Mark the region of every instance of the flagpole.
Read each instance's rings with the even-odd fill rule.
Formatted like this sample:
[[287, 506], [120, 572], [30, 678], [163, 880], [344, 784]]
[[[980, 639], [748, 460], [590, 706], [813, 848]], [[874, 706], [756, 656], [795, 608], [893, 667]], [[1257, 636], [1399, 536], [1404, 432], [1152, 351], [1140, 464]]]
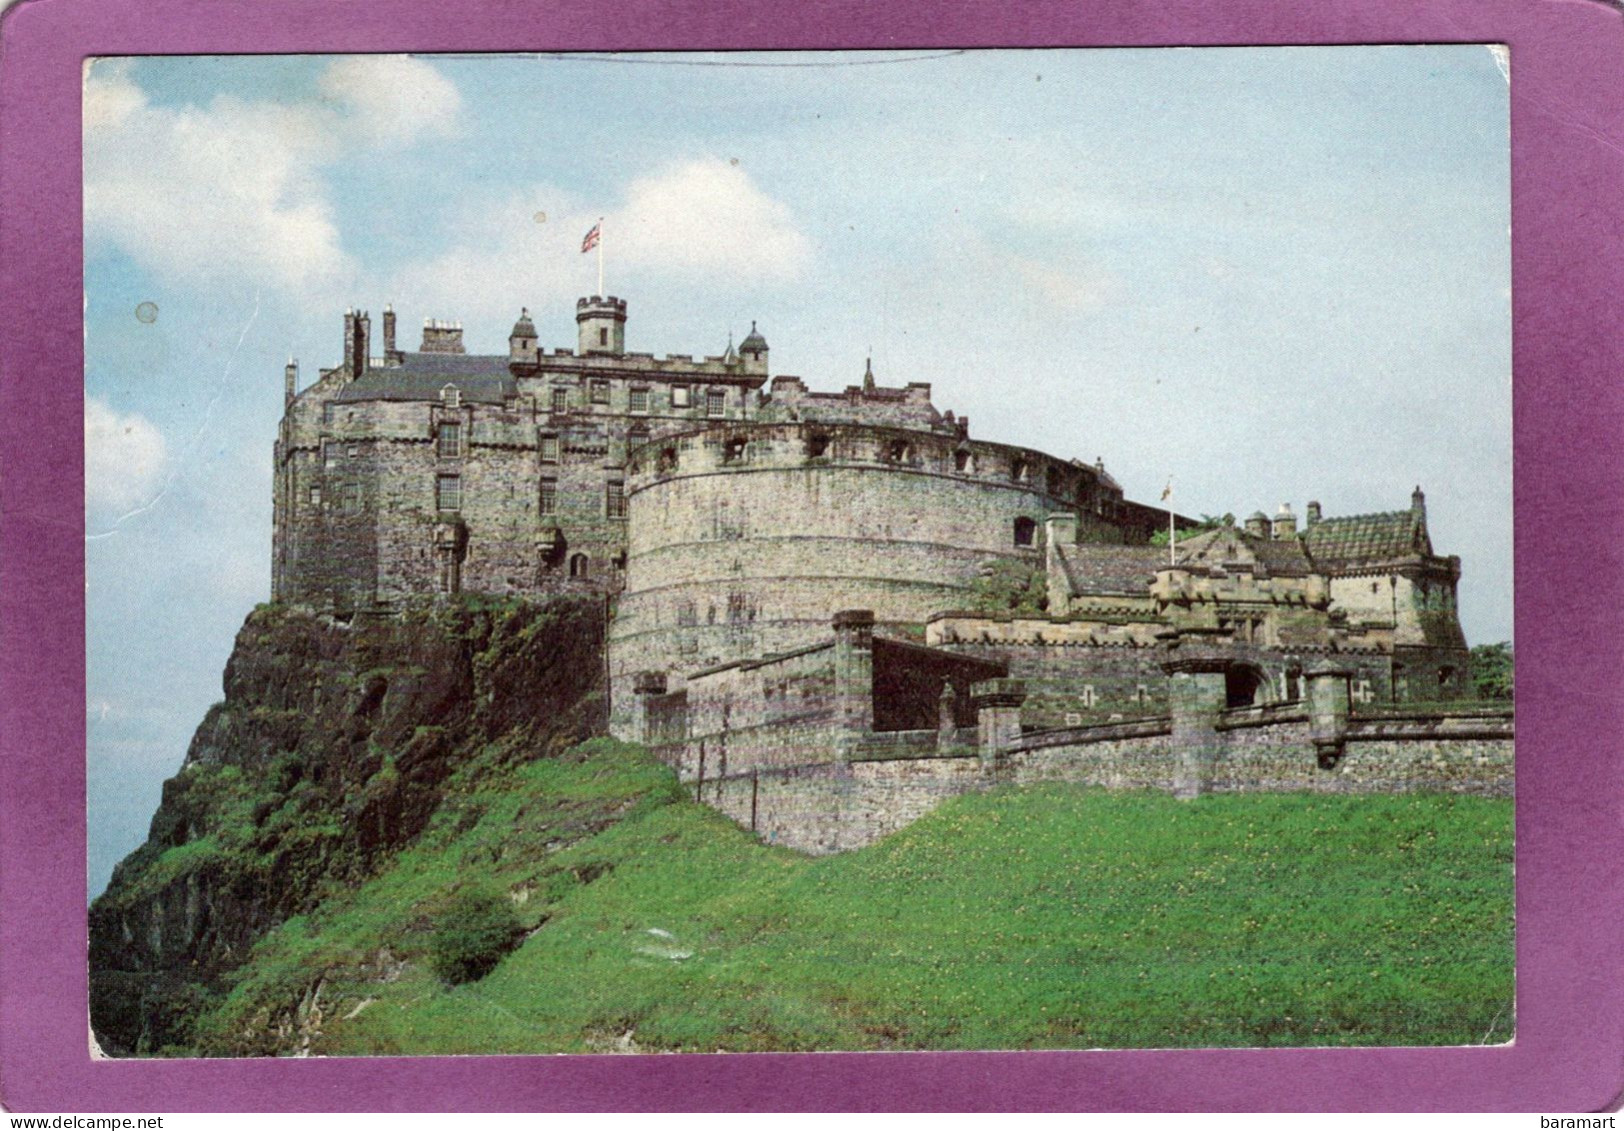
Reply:
[[1169, 567], [1176, 565], [1176, 529], [1174, 515], [1174, 511], [1172, 507], [1172, 477], [1168, 481], [1165, 497], [1169, 504], [1168, 508], [1169, 522]]
[[607, 297], [604, 287], [603, 236], [602, 227], [603, 219], [601, 216], [598, 225], [598, 238], [597, 242], [598, 262], [598, 289], [597, 294], [601, 297]]

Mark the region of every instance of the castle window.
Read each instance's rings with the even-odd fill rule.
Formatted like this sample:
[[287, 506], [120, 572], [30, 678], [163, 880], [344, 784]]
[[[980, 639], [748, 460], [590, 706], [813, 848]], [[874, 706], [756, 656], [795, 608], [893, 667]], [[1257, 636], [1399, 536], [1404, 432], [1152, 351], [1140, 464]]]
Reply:
[[551, 516], [557, 514], [557, 484], [555, 480], [541, 480], [539, 498], [539, 513], [543, 516]]
[[1438, 683], [1440, 687], [1446, 687], [1451, 684], [1454, 674], [1454, 668], [1445, 666], [1439, 669], [1437, 675]]
[[608, 343], [608, 333], [607, 328], [599, 328], [598, 333], [598, 342], [599, 346], [606, 346]]
[[558, 463], [560, 456], [559, 437], [555, 434], [542, 434], [539, 440], [539, 458], [541, 463]]
[[1014, 545], [1022, 547], [1030, 547], [1034, 545], [1036, 525], [1034, 520], [1024, 515], [1014, 520], [1013, 531]]
[[883, 453], [886, 460], [892, 462], [909, 462], [912, 457], [912, 447], [904, 440], [896, 439], [888, 442]]
[[706, 416], [721, 416], [725, 414], [726, 406], [726, 394], [724, 389], [707, 389], [706, 394]]
[[974, 463], [972, 453], [966, 449], [960, 449], [954, 453], [954, 464], [957, 471], [971, 474], [974, 470]]
[[320, 485], [314, 485], [309, 488], [308, 497], [310, 505], [316, 507], [320, 507], [322, 502], [322, 493]]
[[683, 408], [690, 407], [692, 403], [691, 395], [692, 391], [688, 385], [673, 385], [671, 389], [671, 403], [674, 408]]
[[358, 458], [359, 454], [359, 446], [355, 444], [347, 445], [346, 456], [351, 459]]
[[747, 441], [742, 438], [731, 438], [724, 443], [722, 457], [723, 463], [730, 464], [742, 461], [746, 451]]
[[606, 483], [606, 516], [612, 518], [625, 518], [627, 513], [626, 500], [623, 481], [612, 480]]
[[629, 393], [629, 411], [633, 413], [646, 413], [649, 409], [649, 391], [644, 388], [632, 388]]
[[460, 407], [460, 390], [453, 384], [447, 383], [440, 391], [440, 398], [445, 407], [454, 409]]
[[675, 470], [678, 465], [678, 453], [675, 447], [666, 447], [660, 452], [656, 462], [656, 471], [663, 474]]
[[556, 414], [561, 413], [566, 413], [568, 409], [569, 395], [567, 388], [561, 387], [554, 387], [551, 391], [551, 411]]
[[1085, 708], [1093, 708], [1097, 702], [1097, 696], [1093, 685], [1084, 685], [1081, 690], [1080, 697], [1080, 701]]
[[441, 511], [459, 511], [461, 507], [461, 497], [460, 476], [451, 474], [438, 476], [436, 483], [436, 501], [437, 509]]
[[590, 561], [587, 555], [583, 553], [578, 553], [571, 556], [569, 560], [569, 576], [573, 578], [584, 578], [589, 576], [590, 570]]
[[437, 453], [440, 458], [458, 458], [462, 456], [462, 436], [460, 423], [443, 423], [439, 425], [437, 436]]
[[1058, 468], [1050, 467], [1046, 474], [1046, 487], [1047, 493], [1053, 496], [1059, 496], [1062, 488], [1062, 478]]
[[610, 389], [609, 382], [605, 380], [593, 380], [590, 386], [590, 403], [606, 405], [610, 403]]
[[358, 513], [361, 509], [361, 488], [359, 484], [348, 484], [345, 490], [344, 510], [349, 513]]
[[806, 439], [806, 454], [808, 458], [821, 458], [827, 454], [830, 440], [826, 433], [810, 433]]
[[1025, 460], [1017, 459], [1011, 464], [1011, 479], [1017, 482], [1026, 482], [1029, 478], [1029, 467]]

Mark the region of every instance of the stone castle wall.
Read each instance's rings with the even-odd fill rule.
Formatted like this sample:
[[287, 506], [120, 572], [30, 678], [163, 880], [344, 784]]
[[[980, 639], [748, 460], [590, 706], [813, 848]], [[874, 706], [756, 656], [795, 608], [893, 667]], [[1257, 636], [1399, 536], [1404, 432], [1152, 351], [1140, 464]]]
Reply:
[[[912, 736], [915, 748], [839, 762], [780, 764], [695, 780], [687, 773], [695, 798], [713, 806], [767, 841], [818, 854], [861, 848], [911, 823], [954, 796], [995, 786], [1058, 782], [1116, 790], [1174, 791], [1181, 772], [1170, 719], [1164, 717], [1028, 734], [990, 764], [972, 749], [957, 748], [945, 756], [925, 746], [926, 736]], [[1283, 708], [1229, 711], [1220, 724], [1224, 751], [1214, 765], [1207, 791], [1340, 793], [1430, 791], [1510, 796], [1513, 785], [1512, 734], [1506, 711], [1480, 717], [1440, 716], [1359, 720], [1350, 725], [1342, 755], [1333, 765], [1322, 764], [1307, 713], [1289, 704]]]
[[1086, 507], [1085, 526], [1118, 541], [1139, 535], [1138, 528], [1118, 526], [1120, 493], [1094, 471], [1024, 449], [881, 427], [798, 422], [714, 427], [653, 442], [633, 452], [628, 468], [630, 521], [626, 588], [619, 601], [611, 647], [616, 719], [626, 719], [631, 708], [625, 675], [636, 670], [663, 670], [678, 680], [696, 669], [804, 646], [825, 632], [830, 613], [843, 608], [871, 608], [885, 631], [918, 637], [932, 612], [965, 604], [981, 568], [994, 561], [1041, 562], [1044, 518], [1055, 509]]

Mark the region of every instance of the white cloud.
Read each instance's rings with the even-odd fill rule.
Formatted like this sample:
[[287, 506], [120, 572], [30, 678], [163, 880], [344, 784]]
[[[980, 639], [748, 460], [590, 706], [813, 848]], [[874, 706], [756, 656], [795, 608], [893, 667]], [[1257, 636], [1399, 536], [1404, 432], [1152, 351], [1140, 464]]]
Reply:
[[342, 245], [322, 171], [341, 156], [452, 131], [461, 105], [456, 88], [427, 64], [410, 58], [381, 56], [337, 59], [323, 73], [311, 100], [282, 103], [219, 95], [205, 106], [154, 107], [122, 63], [100, 63], [87, 70], [84, 103], [85, 215], [87, 238], [109, 240], [166, 281], [209, 284], [230, 281], [281, 288], [319, 307], [331, 306], [352, 285], [358, 269]]
[[[795, 227], [789, 208], [763, 191], [743, 170], [719, 159], [699, 159], [672, 165], [628, 184], [622, 207], [606, 214], [603, 224], [609, 290], [620, 294], [629, 274], [641, 284], [674, 277], [689, 284], [774, 284], [798, 278], [811, 263], [811, 242]], [[413, 315], [461, 319], [468, 325], [510, 323], [523, 303], [534, 309], [567, 305], [596, 287], [596, 258], [579, 252], [581, 238], [599, 218], [577, 199], [554, 187], [538, 183], [505, 198], [466, 202], [451, 249], [409, 265], [389, 280], [387, 297], [402, 296], [414, 306]]]
[[350, 132], [361, 142], [406, 143], [428, 135], [449, 135], [454, 131], [461, 107], [460, 95], [454, 84], [425, 62], [405, 56], [357, 56], [338, 59], [327, 68], [317, 85], [322, 94], [348, 108]]
[[167, 461], [167, 447], [162, 434], [151, 422], [137, 414], [121, 415], [99, 398], [87, 397], [85, 407], [86, 504], [88, 509], [122, 514], [148, 503], [159, 493]]
[[740, 166], [718, 159], [696, 159], [676, 165], [630, 184], [624, 208], [606, 220], [606, 234], [615, 239], [617, 252], [636, 266], [668, 273], [723, 274], [747, 280], [782, 281], [797, 277], [812, 259], [809, 241], [795, 228], [789, 207], [760, 190]]

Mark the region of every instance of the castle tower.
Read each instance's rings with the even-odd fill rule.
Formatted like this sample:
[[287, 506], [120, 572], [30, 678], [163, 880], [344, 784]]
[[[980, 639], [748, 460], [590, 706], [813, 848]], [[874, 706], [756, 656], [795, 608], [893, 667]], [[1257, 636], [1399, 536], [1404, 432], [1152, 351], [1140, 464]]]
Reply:
[[611, 296], [591, 296], [577, 301], [578, 353], [582, 355], [619, 355], [625, 353], [625, 327], [627, 304], [624, 300]]
[[752, 320], [750, 333], [739, 346], [739, 353], [747, 373], [765, 375], [768, 370], [768, 346], [764, 337], [758, 332], [755, 321]]
[[536, 361], [538, 344], [536, 328], [529, 317], [527, 308], [521, 308], [521, 315], [514, 325], [510, 334], [510, 362], [525, 363], [532, 363]]
[[425, 318], [420, 352], [442, 354], [462, 354], [466, 352], [463, 343], [463, 329], [461, 323], [430, 318]]

